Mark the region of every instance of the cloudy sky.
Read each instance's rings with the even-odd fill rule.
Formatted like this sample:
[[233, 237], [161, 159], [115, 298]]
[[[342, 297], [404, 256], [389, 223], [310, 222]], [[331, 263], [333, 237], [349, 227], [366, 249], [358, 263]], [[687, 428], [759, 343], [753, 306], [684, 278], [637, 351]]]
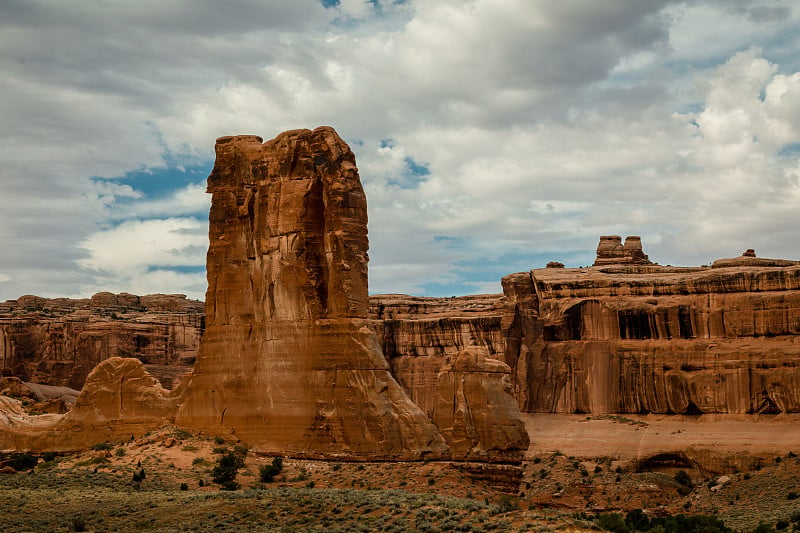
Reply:
[[250, 133], [270, 138], [287, 129], [333, 125], [355, 150], [370, 209], [370, 291], [441, 295], [499, 292], [501, 276], [559, 260], [570, 266], [590, 264], [599, 234], [641, 235], [650, 258], [663, 264], [698, 265], [754, 247], [760, 256], [800, 259], [800, 5], [793, 1], [525, 0], [118, 0], [2, 0], [0, 12], [0, 301], [21, 295], [84, 296], [100, 291], [204, 295], [208, 197], [204, 192], [216, 136]]

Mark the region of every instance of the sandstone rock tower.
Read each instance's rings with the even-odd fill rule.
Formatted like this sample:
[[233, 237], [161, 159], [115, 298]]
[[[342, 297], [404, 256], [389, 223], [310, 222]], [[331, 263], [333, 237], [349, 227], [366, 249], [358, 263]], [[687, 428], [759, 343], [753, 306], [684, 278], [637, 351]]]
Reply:
[[627, 236], [623, 245], [620, 236], [612, 235], [610, 236], [601, 236], [597, 249], [597, 255], [593, 266], [602, 266], [616, 264], [653, 264], [643, 250], [640, 236]]
[[206, 329], [194, 371], [185, 388], [176, 423], [182, 426], [215, 431], [230, 431], [258, 450], [301, 456], [408, 459], [446, 454], [447, 448], [440, 433], [422, 411], [409, 399], [391, 375], [374, 332], [368, 327], [367, 256], [367, 206], [352, 151], [331, 127], [289, 131], [265, 143], [257, 136], [222, 137], [216, 141], [216, 163], [207, 183], [212, 196], [207, 263]]

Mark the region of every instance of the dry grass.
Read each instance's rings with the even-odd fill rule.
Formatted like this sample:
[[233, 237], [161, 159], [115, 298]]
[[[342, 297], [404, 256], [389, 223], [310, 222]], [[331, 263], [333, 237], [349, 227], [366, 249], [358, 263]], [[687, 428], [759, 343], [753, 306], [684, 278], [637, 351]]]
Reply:
[[[689, 495], [681, 495], [672, 472], [631, 472], [629, 463], [608, 458], [580, 458], [551, 453], [533, 457], [526, 463], [519, 493], [505, 495], [494, 485], [446, 462], [412, 463], [350, 463], [285, 459], [284, 468], [272, 484], [259, 481], [259, 468], [273, 459], [249, 453], [237, 479], [243, 489], [233, 492], [222, 491], [211, 480], [211, 470], [224, 450], [234, 450], [236, 444], [167, 428], [132, 442], [119, 443], [42, 462], [31, 472], [0, 474], [0, 532], [71, 531], [84, 524], [87, 531], [507, 531], [589, 531], [591, 514], [608, 511], [624, 513], [640, 507], [653, 514], [715, 514], [736, 530], [746, 531], [762, 523], [800, 518], [800, 459], [791, 454], [763, 459], [764, 468], [729, 474], [732, 480], [720, 490], [711, 492], [712, 481], [691, 470], [695, 488]], [[144, 468], [146, 480], [134, 484], [132, 475]]]

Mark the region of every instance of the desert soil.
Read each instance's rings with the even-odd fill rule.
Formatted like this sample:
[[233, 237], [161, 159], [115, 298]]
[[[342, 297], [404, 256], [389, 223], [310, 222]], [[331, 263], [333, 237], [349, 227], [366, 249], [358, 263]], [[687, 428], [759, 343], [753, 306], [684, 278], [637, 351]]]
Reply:
[[[496, 480], [447, 462], [389, 463], [356, 463], [285, 459], [283, 472], [271, 484], [259, 481], [259, 468], [273, 459], [249, 452], [237, 478], [242, 489], [228, 492], [211, 482], [211, 470], [223, 452], [242, 444], [167, 427], [132, 442], [111, 443], [99, 449], [59, 456], [25, 472], [0, 474], [0, 531], [347, 531], [589, 531], [592, 516], [604, 512], [625, 512], [640, 508], [652, 515], [714, 514], [738, 531], [750, 531], [762, 522], [773, 525], [783, 520], [800, 530], [800, 418], [784, 415], [755, 417], [697, 417], [525, 415], [525, 423], [532, 437], [532, 446], [522, 464], [519, 490], [510, 491]], [[677, 470], [686, 470], [693, 480], [690, 490], [675, 481]], [[647, 462], [658, 454], [680, 455], [686, 462]], [[146, 479], [134, 484], [131, 476], [144, 468]]]

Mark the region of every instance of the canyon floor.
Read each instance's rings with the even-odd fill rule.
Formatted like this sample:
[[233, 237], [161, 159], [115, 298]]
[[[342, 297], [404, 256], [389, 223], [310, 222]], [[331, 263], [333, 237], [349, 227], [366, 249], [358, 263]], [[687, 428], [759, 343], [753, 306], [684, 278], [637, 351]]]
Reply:
[[[0, 474], [0, 530], [11, 532], [46, 531], [503, 531], [588, 531], [595, 526], [590, 517], [605, 512], [623, 513], [641, 508], [652, 516], [714, 514], [736, 531], [751, 531], [761, 523], [800, 528], [800, 457], [800, 426], [795, 416], [727, 417], [697, 417], [526, 415], [525, 420], [532, 437], [531, 449], [522, 465], [519, 491], [510, 491], [502, 484], [508, 471], [482, 472], [449, 462], [389, 463], [355, 463], [285, 459], [283, 471], [270, 484], [259, 481], [259, 468], [273, 459], [249, 452], [237, 477], [241, 490], [223, 491], [211, 481], [211, 471], [224, 450], [233, 450], [238, 445], [213, 436], [195, 436], [170, 426], [130, 442], [105, 444], [85, 452], [48, 457], [30, 471]], [[679, 469], [689, 472], [694, 487], [679, 484], [674, 476]], [[145, 480], [132, 482], [133, 474], [145, 469]]]

